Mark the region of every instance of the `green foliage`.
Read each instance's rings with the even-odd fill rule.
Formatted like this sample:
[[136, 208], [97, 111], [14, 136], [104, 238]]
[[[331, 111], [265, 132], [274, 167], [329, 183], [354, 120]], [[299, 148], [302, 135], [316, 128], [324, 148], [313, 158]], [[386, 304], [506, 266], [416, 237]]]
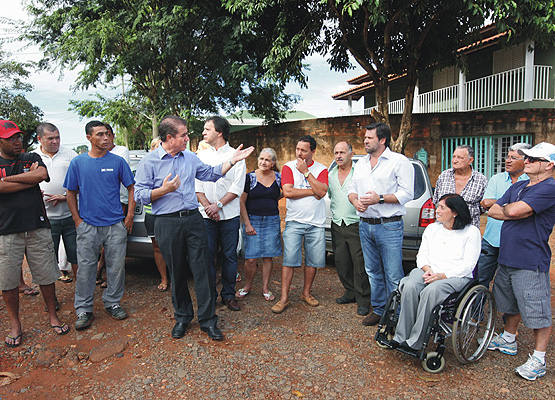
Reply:
[[7, 52], [3, 51], [0, 46], [0, 118], [11, 120], [17, 124], [20, 129], [24, 132], [23, 139], [23, 145], [25, 150], [37, 142], [35, 130], [40, 123], [44, 114], [40, 108], [30, 103], [26, 98], [24, 93], [31, 90], [32, 86], [23, 80], [29, 76], [28, 68], [33, 65], [29, 63], [20, 63], [9, 59], [11, 55]]
[[269, 46], [262, 47], [263, 66], [272, 78], [284, 81], [293, 78], [302, 84], [306, 83], [302, 62], [308, 56], [315, 53], [329, 56], [328, 61], [332, 69], [345, 72], [349, 67], [349, 54], [366, 70], [376, 86], [379, 112], [376, 117], [389, 123], [388, 98], [388, 78], [392, 75], [406, 75], [407, 86], [405, 100], [405, 109], [398, 138], [393, 148], [402, 151], [410, 133], [414, 92], [419, 72], [433, 65], [437, 66], [458, 64], [464, 67], [464, 59], [455, 51], [462, 43], [476, 39], [480, 28], [488, 22], [488, 18], [495, 22], [499, 31], [510, 30], [509, 41], [519, 36], [536, 40], [537, 44], [552, 44], [555, 36], [554, 1], [522, 0], [517, 1], [495, 0], [280, 0], [222, 0], [227, 9], [242, 18], [240, 27], [243, 31], [254, 32], [261, 37], [269, 38]]
[[[253, 110], [271, 122], [283, 117], [296, 98], [283, 94], [284, 83], [266, 77], [259, 56], [261, 46], [267, 47], [268, 43], [253, 32], [243, 32], [239, 26], [240, 20], [223, 8], [219, 0], [194, 1], [170, 0], [129, 0], [125, 1], [105, 0], [78, 1], [56, 0], [34, 0], [28, 8], [35, 19], [26, 30], [25, 37], [42, 46], [46, 54], [40, 65], [45, 68], [54, 65], [70, 69], [84, 65], [75, 87], [85, 89], [100, 83], [110, 83], [125, 76], [151, 117], [166, 112], [178, 115], [198, 116], [217, 113], [221, 110], [228, 112], [243, 108]], [[272, 96], [262, 103], [256, 102], [260, 91]]]

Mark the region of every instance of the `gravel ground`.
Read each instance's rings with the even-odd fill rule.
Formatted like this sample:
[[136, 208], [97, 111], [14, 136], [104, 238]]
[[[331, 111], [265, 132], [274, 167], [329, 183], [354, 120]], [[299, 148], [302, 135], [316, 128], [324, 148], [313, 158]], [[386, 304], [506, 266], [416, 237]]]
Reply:
[[[314, 309], [299, 300], [303, 274], [296, 273], [292, 286], [292, 306], [279, 316], [270, 312], [271, 302], [266, 302], [261, 295], [260, 271], [255, 280], [254, 291], [241, 302], [242, 312], [233, 312], [218, 304], [219, 325], [226, 338], [220, 342], [211, 341], [200, 329], [196, 318], [190, 325], [184, 338], [176, 341], [169, 336], [174, 323], [170, 294], [157, 292], [158, 278], [152, 261], [127, 259], [126, 294], [121, 304], [130, 312], [130, 319], [115, 322], [102, 309], [100, 287], [96, 289], [95, 320], [91, 328], [80, 332], [73, 330], [66, 336], [55, 336], [48, 325], [42, 298], [21, 295], [21, 311], [24, 333], [22, 346], [12, 349], [2, 346], [0, 352], [0, 399], [150, 399], [159, 398], [196, 399], [297, 399], [421, 399], [434, 398], [457, 399], [555, 399], [555, 385], [552, 350], [548, 355], [548, 374], [536, 382], [529, 382], [515, 375], [514, 368], [525, 362], [533, 347], [532, 333], [524, 327], [520, 328], [518, 356], [510, 356], [491, 351], [476, 364], [461, 365], [454, 358], [449, 341], [444, 372], [430, 375], [422, 369], [419, 360], [394, 351], [379, 348], [373, 340], [376, 328], [362, 326], [354, 304], [338, 305], [333, 301], [343, 293], [333, 265], [318, 271], [312, 294], [322, 303]], [[62, 319], [74, 325], [75, 317], [72, 306], [74, 283], [66, 284], [57, 282]], [[278, 263], [273, 272], [271, 286], [275, 294], [279, 294], [280, 268]], [[3, 304], [0, 308], [0, 332], [9, 331], [9, 322]], [[11, 383], [5, 384], [9, 377], [15, 378]]]

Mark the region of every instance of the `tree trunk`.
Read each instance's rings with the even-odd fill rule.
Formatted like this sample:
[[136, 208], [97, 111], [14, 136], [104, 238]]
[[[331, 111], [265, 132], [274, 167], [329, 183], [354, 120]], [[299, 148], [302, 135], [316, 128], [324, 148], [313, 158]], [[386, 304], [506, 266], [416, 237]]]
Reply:
[[153, 139], [158, 138], [159, 136], [158, 125], [158, 121], [157, 116], [155, 112], [154, 111], [151, 118], [152, 126], [152, 135]]
[[414, 95], [417, 79], [416, 73], [409, 73], [407, 76], [407, 85], [405, 99], [405, 105], [397, 138], [391, 141], [391, 150], [404, 154], [406, 144], [412, 132], [412, 120], [414, 99]]

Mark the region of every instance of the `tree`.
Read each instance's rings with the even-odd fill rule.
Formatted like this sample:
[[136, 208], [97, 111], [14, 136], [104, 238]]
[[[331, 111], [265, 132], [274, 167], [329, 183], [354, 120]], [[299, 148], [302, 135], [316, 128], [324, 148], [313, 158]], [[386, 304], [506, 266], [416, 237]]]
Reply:
[[406, 75], [405, 107], [397, 139], [392, 142], [392, 149], [402, 152], [410, 135], [415, 86], [421, 71], [433, 65], [450, 65], [459, 64], [464, 67], [464, 58], [455, 51], [464, 41], [474, 40], [479, 29], [488, 19], [495, 23], [499, 31], [510, 30], [509, 41], [531, 38], [542, 44], [553, 44], [555, 40], [555, 7], [553, 1], [521, 0], [517, 2], [501, 0], [312, 0], [262, 0], [255, 2], [248, 0], [223, 0], [229, 10], [242, 17], [242, 29], [273, 38], [266, 50], [263, 63], [268, 74], [278, 80], [295, 79], [302, 84], [306, 82], [302, 62], [307, 55], [318, 53], [329, 56], [329, 64], [334, 70], [345, 71], [350, 67], [348, 52], [361, 65], [373, 80], [377, 92], [378, 112], [372, 116], [389, 124], [388, 94], [389, 78], [393, 75]]
[[145, 100], [153, 127], [161, 113], [170, 113], [190, 118], [208, 113], [231, 112], [244, 107], [271, 123], [282, 119], [296, 98], [283, 93], [284, 84], [267, 79], [262, 68], [259, 47], [268, 47], [267, 39], [262, 39], [240, 29], [238, 19], [221, 6], [220, 0], [195, 1], [191, 0], [130, 0], [126, 1], [104, 0], [79, 1], [57, 0], [33, 0], [29, 9], [34, 18], [23, 37], [41, 46], [46, 54], [40, 65], [45, 68], [55, 65], [71, 69], [80, 65], [84, 66], [75, 87], [85, 89], [100, 83], [110, 83], [122, 79], [130, 82], [134, 92]]
[[24, 133], [23, 138], [23, 148], [26, 149], [37, 142], [35, 130], [40, 123], [44, 114], [40, 108], [30, 103], [26, 98], [24, 93], [31, 90], [32, 86], [24, 81], [29, 75], [28, 69], [33, 65], [29, 63], [22, 63], [10, 60], [11, 54], [2, 50], [0, 46], [0, 80], [0, 118], [14, 121]]

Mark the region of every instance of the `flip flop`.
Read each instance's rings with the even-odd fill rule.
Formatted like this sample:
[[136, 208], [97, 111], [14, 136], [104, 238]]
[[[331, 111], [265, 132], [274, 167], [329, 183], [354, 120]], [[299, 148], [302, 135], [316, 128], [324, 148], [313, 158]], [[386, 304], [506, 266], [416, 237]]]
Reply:
[[73, 279], [68, 275], [63, 275], [58, 278], [58, 281], [60, 281], [64, 283], [69, 283], [73, 281]]
[[236, 274], [236, 282], [240, 282], [242, 279], [241, 275], [238, 271]]
[[[51, 327], [54, 331], [55, 333], [59, 335], [63, 335], [67, 334], [70, 330], [70, 326], [65, 323], [64, 322], [61, 326], [59, 325], [51, 325]], [[56, 331], [56, 329], [60, 329], [60, 332]], [[65, 330], [63, 329], [67, 327], [67, 329]]]
[[100, 286], [102, 288], [107, 288], [107, 282], [105, 281], [101, 283]]
[[[12, 335], [7, 335], [6, 339], [12, 339], [13, 341], [13, 343], [9, 343], [7, 342], [9, 341], [5, 340], [5, 345], [8, 347], [12, 348], [17, 347], [21, 344], [21, 340], [22, 334], [20, 334], [15, 337], [11, 336]], [[16, 343], [18, 339], [20, 340], [19, 343]]]
[[263, 296], [266, 301], [271, 301], [275, 299], [275, 297], [271, 291], [266, 292], [268, 293], [263, 293]]
[[100, 285], [105, 282], [103, 279], [97, 279], [96, 281], [96, 285]]
[[249, 292], [244, 290], [244, 288], [241, 288], [236, 292], [235, 297], [237, 299], [242, 299], [248, 295], [249, 293]]
[[157, 286], [157, 290], [161, 292], [164, 292], [168, 290], [168, 286], [170, 285], [166, 284], [163, 284], [161, 283]]
[[27, 287], [29, 288], [21, 289], [20, 288], [19, 292], [29, 296], [35, 296], [39, 294], [40, 293], [38, 289], [31, 287]]

